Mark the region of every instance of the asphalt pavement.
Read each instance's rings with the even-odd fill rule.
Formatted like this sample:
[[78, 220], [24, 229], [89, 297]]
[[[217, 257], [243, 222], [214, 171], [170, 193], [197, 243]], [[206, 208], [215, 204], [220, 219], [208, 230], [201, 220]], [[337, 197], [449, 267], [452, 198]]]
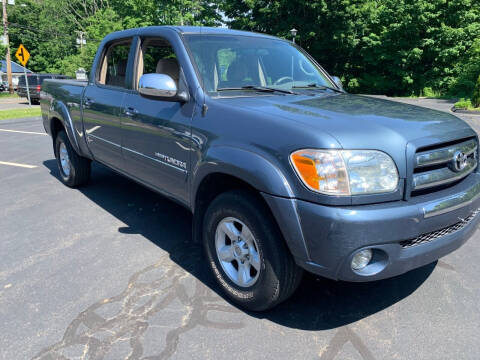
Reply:
[[[437, 262], [392, 279], [360, 284], [331, 281], [307, 274], [294, 297], [272, 311], [260, 314], [243, 312], [225, 300], [211, 280], [202, 251], [191, 239], [191, 216], [187, 210], [99, 165], [94, 165], [90, 184], [76, 191], [61, 184], [52, 151], [51, 139], [45, 135], [39, 118], [0, 121], [0, 359], [320, 359], [324, 360], [363, 359], [478, 359], [480, 355], [480, 293], [479, 276], [480, 236], [478, 231], [462, 248]], [[419, 100], [418, 104], [444, 109], [443, 103]], [[469, 116], [466, 120], [479, 130], [480, 116]]]

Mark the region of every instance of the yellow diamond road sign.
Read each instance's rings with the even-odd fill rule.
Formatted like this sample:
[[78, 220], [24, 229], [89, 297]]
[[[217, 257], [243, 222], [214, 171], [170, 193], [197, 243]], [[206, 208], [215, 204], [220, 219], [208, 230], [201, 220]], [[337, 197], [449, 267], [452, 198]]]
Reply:
[[16, 57], [23, 66], [25, 66], [27, 63], [30, 57], [30, 55], [26, 48], [21, 43], [15, 55]]

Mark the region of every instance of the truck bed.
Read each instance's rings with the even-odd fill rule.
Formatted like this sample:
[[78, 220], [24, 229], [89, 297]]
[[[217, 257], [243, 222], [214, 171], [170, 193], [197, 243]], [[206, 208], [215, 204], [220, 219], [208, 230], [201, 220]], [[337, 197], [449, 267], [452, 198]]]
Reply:
[[67, 133], [75, 149], [81, 154], [85, 154], [85, 151], [88, 151], [85, 143], [79, 140], [83, 139], [82, 106], [83, 93], [89, 82], [86, 81], [67, 79], [48, 79], [43, 82], [41, 90], [40, 102], [44, 127], [47, 133], [52, 134], [53, 119], [63, 119]]

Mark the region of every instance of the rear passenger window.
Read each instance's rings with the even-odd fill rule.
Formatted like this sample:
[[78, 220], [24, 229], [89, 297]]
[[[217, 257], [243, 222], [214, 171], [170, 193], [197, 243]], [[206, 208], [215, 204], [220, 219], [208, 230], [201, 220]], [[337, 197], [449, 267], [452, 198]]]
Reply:
[[129, 41], [111, 45], [107, 50], [101, 64], [102, 64], [100, 71], [96, 80], [101, 84], [119, 87], [125, 87], [127, 65], [131, 42]]

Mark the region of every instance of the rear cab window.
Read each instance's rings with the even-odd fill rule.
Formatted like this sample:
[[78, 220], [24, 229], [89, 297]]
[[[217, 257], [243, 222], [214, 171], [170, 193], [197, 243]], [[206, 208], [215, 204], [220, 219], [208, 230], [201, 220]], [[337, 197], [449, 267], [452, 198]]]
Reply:
[[126, 88], [126, 77], [128, 60], [131, 43], [131, 39], [115, 43], [108, 46], [101, 62], [101, 66], [96, 76], [96, 82], [103, 85]]

